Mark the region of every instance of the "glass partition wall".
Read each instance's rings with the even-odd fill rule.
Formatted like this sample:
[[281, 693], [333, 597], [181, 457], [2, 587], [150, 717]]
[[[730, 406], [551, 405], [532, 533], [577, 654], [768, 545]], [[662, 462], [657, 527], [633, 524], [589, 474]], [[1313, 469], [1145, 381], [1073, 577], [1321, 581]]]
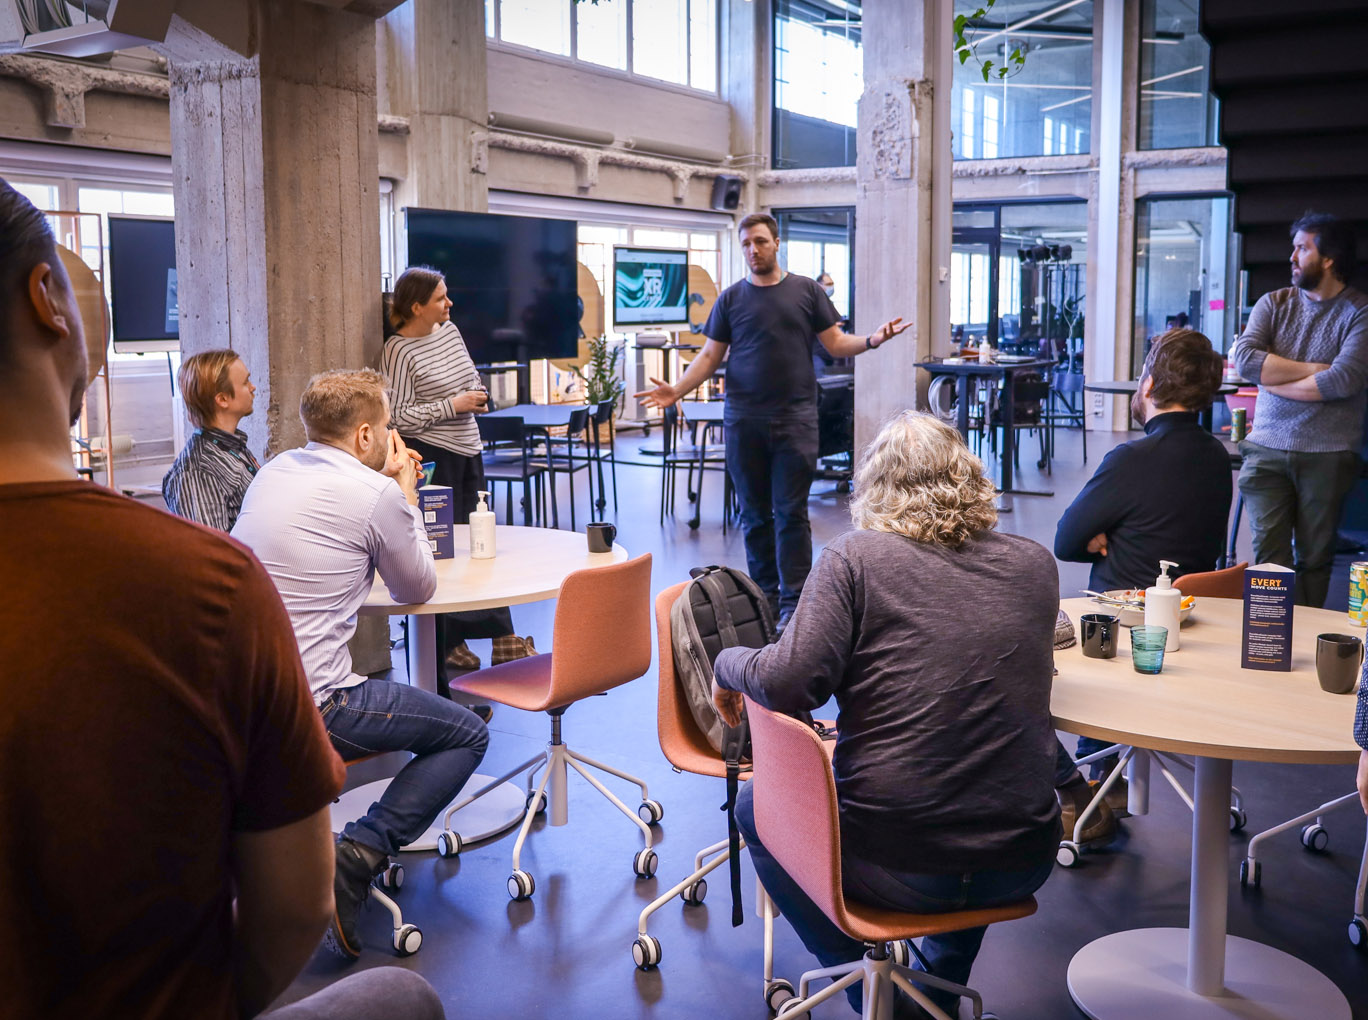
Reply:
[[857, 104], [863, 88], [861, 0], [774, 0], [774, 79], [772, 167], [779, 169], [855, 166]]
[[1217, 145], [1217, 100], [1209, 91], [1209, 69], [1210, 47], [1198, 31], [1198, 0], [1143, 0], [1141, 7], [1141, 41], [1137, 144], [1142, 150]]

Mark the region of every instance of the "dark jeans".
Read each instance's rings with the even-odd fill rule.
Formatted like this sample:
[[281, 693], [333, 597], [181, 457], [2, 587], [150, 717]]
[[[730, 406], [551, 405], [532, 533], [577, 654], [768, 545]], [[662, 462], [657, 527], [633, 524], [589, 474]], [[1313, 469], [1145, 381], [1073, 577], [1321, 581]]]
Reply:
[[[1080, 736], [1077, 741], [1076, 758], [1081, 758], [1112, 746], [1115, 742]], [[1095, 780], [1100, 779], [1112, 769], [1119, 761], [1119, 755], [1112, 755], [1095, 762], [1089, 766], [1089, 778]]]
[[[454, 524], [467, 524], [471, 513], [478, 506], [478, 492], [487, 489], [481, 455], [465, 455], [429, 444], [421, 440], [404, 436], [405, 444], [420, 454], [423, 460], [436, 463], [432, 483], [453, 488]], [[440, 617], [442, 645], [440, 652], [442, 658], [457, 644], [468, 639], [493, 638], [514, 633], [509, 607], [496, 607], [490, 609], [444, 614]]]
[[741, 505], [741, 518], [749, 575], [782, 612], [795, 608], [812, 563], [812, 542], [807, 503], [815, 474], [818, 449], [818, 428], [815, 414], [809, 419], [771, 419], [749, 418], [726, 422], [726, 464]]
[[1237, 479], [1250, 518], [1255, 563], [1271, 562], [1296, 569], [1296, 603], [1322, 608], [1327, 596], [1337, 542], [1337, 533], [1344, 501], [1360, 476], [1360, 457], [1354, 452], [1307, 453], [1272, 449], [1245, 441], [1239, 447], [1244, 459]]
[[[1037, 891], [1055, 867], [1053, 857], [1027, 871], [986, 871], [958, 874], [923, 874], [892, 871], [843, 854], [842, 871], [844, 896], [872, 906], [917, 913], [940, 913], [1016, 902]], [[746, 782], [738, 793], [734, 814], [760, 882], [804, 944], [824, 968], [858, 960], [866, 953], [866, 945], [846, 935], [794, 882], [760, 843], [755, 827], [752, 785]], [[981, 927], [925, 937], [920, 946], [933, 974], [964, 986], [967, 982], [986, 929]], [[958, 997], [942, 990], [925, 988], [926, 995], [949, 1015], [957, 1015]], [[906, 995], [897, 994], [894, 1017], [915, 1016], [920, 1012]], [[850, 1002], [857, 1012], [862, 1008], [862, 985], [857, 983], [846, 991]]]
[[348, 761], [373, 753], [406, 750], [416, 754], [387, 785], [379, 801], [372, 804], [364, 817], [346, 825], [342, 836], [388, 856], [422, 835], [441, 810], [453, 800], [482, 760], [489, 740], [485, 724], [469, 710], [435, 694], [408, 685], [380, 679], [369, 679], [358, 685], [334, 691], [319, 707], [336, 751]]

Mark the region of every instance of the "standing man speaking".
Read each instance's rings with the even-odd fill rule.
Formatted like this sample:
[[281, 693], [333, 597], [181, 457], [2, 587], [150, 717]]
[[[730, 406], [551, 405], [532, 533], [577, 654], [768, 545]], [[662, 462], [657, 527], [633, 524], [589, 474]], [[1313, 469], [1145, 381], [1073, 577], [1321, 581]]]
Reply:
[[795, 608], [812, 563], [812, 547], [807, 502], [818, 455], [817, 386], [809, 344], [814, 333], [833, 358], [851, 357], [877, 347], [909, 327], [897, 317], [866, 337], [848, 335], [839, 325], [841, 317], [821, 287], [811, 279], [787, 273], [778, 264], [778, 224], [769, 214], [753, 213], [740, 220], [738, 236], [750, 273], [720, 295], [703, 330], [707, 342], [680, 380], [672, 385], [653, 378], [654, 389], [635, 394], [649, 406], [668, 407], [714, 375], [731, 345], [726, 378], [726, 464], [741, 504], [742, 523], [749, 573], [777, 611], [781, 630]]

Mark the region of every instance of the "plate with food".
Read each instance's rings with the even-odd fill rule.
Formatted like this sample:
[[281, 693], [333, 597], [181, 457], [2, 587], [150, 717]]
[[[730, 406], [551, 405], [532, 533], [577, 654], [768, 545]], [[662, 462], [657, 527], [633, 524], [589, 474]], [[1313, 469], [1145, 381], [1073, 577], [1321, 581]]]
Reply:
[[[1110, 612], [1118, 616], [1122, 625], [1128, 627], [1144, 624], [1145, 589], [1107, 590], [1099, 594], [1090, 592], [1101, 611]], [[1194, 596], [1183, 596], [1179, 613], [1180, 624], [1186, 622], [1192, 613], [1196, 601]]]

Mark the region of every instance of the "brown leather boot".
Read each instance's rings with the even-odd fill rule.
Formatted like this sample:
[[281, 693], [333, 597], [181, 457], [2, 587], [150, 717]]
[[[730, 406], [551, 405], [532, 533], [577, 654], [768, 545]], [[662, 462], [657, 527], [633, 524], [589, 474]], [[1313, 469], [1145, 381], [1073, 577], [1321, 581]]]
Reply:
[[[1118, 778], [1108, 791], [1105, 797], [1105, 803], [1111, 810], [1113, 815], [1118, 819], [1130, 817], [1130, 813], [1128, 809], [1128, 784], [1126, 778], [1123, 776]], [[1102, 781], [1091, 781], [1090, 785], [1095, 792], [1101, 785]]]
[[[1095, 789], [1080, 776], [1063, 787], [1056, 788], [1056, 794], [1061, 807], [1061, 818], [1065, 840], [1073, 840], [1076, 820], [1085, 809], [1095, 794]], [[1105, 798], [1091, 814], [1079, 841], [1083, 845], [1095, 846], [1109, 843], [1115, 838], [1117, 831], [1116, 819]]]
[[532, 637], [522, 638], [510, 634], [494, 638], [492, 644], [491, 665], [497, 665], [537, 654]]

